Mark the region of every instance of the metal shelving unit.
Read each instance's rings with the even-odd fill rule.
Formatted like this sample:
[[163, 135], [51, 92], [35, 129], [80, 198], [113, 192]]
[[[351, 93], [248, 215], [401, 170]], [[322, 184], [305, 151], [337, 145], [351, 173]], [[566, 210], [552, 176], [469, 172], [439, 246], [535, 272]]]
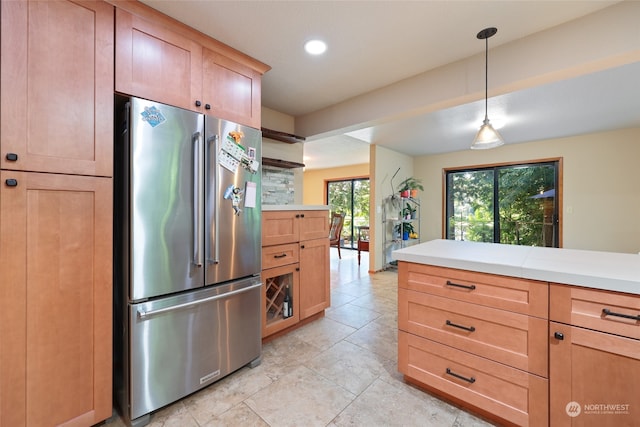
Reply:
[[[410, 246], [420, 242], [420, 200], [416, 198], [405, 198], [397, 195], [393, 195], [386, 198], [384, 202], [382, 211], [383, 239], [383, 269], [396, 268], [396, 262], [393, 258], [392, 253], [395, 250]], [[412, 210], [414, 211], [413, 216], [408, 212]]]

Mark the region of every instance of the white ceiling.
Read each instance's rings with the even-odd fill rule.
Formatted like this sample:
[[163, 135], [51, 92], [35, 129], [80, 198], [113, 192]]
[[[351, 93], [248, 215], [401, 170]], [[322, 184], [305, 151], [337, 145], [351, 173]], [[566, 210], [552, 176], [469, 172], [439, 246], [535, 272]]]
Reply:
[[[498, 34], [489, 41], [490, 48], [501, 45], [611, 6], [619, 1], [572, 0], [568, 1], [484, 1], [241, 1], [141, 0], [149, 5], [272, 67], [263, 77], [262, 98], [264, 106], [294, 116], [305, 115], [435, 68], [484, 52], [484, 43], [476, 39], [476, 32], [488, 26], [498, 27]], [[508, 110], [527, 120], [509, 124], [501, 133], [511, 143], [565, 136], [640, 125], [640, 63], [621, 67], [489, 99], [489, 111]], [[480, 101], [357, 131], [353, 134], [315, 140], [305, 143], [305, 163], [310, 169], [368, 162], [370, 147], [360, 139], [375, 138], [376, 143], [409, 155], [422, 155], [467, 149], [484, 115], [484, 102]], [[328, 52], [320, 57], [307, 56], [302, 47], [305, 41], [317, 37], [328, 42]], [[403, 139], [396, 138], [400, 128]]]

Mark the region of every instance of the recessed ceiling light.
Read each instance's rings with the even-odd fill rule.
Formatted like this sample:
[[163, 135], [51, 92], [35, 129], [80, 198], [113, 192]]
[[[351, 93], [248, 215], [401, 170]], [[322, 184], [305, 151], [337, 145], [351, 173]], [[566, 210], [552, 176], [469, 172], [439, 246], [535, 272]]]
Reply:
[[319, 55], [325, 52], [327, 48], [327, 47], [326, 43], [320, 40], [310, 40], [306, 42], [304, 46], [307, 53], [314, 55]]

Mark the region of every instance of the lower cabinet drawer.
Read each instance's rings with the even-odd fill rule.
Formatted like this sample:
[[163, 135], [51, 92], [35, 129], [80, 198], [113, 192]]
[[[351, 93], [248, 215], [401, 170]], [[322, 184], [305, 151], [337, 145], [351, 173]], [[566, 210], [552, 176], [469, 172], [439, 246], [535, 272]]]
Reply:
[[579, 287], [556, 284], [550, 284], [550, 320], [636, 339], [640, 339], [640, 296]]
[[264, 270], [275, 267], [297, 263], [299, 260], [299, 246], [298, 242], [293, 244], [286, 244], [266, 247], [262, 247], [262, 269]]
[[548, 319], [548, 284], [545, 282], [441, 267], [404, 262], [399, 262], [398, 273], [398, 280], [399, 286], [408, 289], [472, 303]]
[[399, 371], [407, 376], [436, 389], [449, 396], [515, 424], [523, 426], [548, 426], [548, 380], [544, 378], [426, 339], [399, 330], [398, 341], [399, 346], [398, 363]]
[[398, 288], [398, 304], [399, 310], [398, 329], [453, 347], [544, 377], [548, 377], [548, 321], [544, 319], [455, 300], [415, 291]]

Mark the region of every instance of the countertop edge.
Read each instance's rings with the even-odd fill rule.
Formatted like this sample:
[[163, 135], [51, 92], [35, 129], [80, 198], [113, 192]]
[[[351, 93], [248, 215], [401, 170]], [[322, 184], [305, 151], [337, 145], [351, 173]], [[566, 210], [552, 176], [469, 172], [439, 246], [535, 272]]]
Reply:
[[[628, 254], [607, 253], [592, 251], [561, 249], [557, 253], [558, 248], [509, 248], [509, 245], [469, 242], [461, 242], [439, 239], [392, 252], [395, 260], [402, 261], [521, 278], [609, 291], [640, 295], [640, 255]], [[593, 262], [594, 258], [602, 258], [600, 263]]]
[[262, 204], [262, 211], [284, 211], [305, 210], [330, 210], [330, 206], [326, 205], [266, 205]]

